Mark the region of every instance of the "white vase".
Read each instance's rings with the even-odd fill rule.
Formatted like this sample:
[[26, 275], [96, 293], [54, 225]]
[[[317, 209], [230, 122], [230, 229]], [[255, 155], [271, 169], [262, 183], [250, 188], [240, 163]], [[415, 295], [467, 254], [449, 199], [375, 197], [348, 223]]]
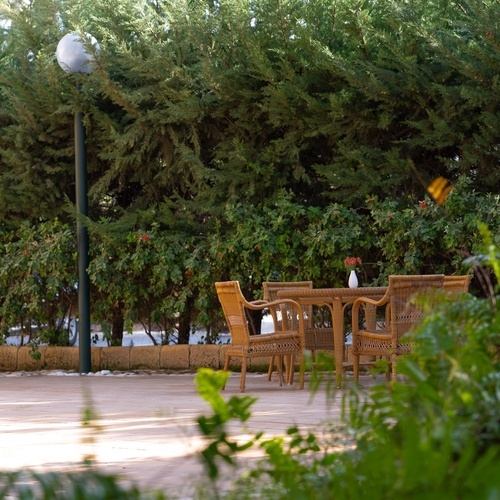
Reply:
[[355, 270], [351, 270], [350, 273], [348, 280], [348, 284], [349, 288], [357, 288], [358, 286], [358, 279]]

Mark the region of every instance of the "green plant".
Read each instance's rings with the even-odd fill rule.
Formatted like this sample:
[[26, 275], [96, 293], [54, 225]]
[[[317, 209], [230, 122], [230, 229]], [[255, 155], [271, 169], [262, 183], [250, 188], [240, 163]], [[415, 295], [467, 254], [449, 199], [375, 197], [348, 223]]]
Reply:
[[67, 226], [56, 219], [35, 224], [22, 223], [17, 230], [4, 236], [6, 241], [0, 264], [0, 322], [6, 335], [11, 327], [19, 328], [21, 335], [26, 337], [32, 345], [49, 342], [53, 344], [67, 345], [68, 338], [60, 318], [77, 314], [73, 306], [77, 292], [76, 259], [76, 246], [75, 233]]
[[168, 343], [172, 335], [176, 330], [180, 332], [182, 323], [186, 323], [187, 335], [183, 335], [188, 339], [191, 320], [195, 315], [191, 309], [193, 298], [196, 292], [186, 271], [193, 268], [192, 255], [196, 253], [190, 240], [180, 241], [166, 232], [160, 230], [158, 224], [152, 223], [148, 229], [113, 231], [113, 226], [104, 221], [91, 225], [91, 233], [94, 238], [92, 249], [93, 256], [89, 268], [89, 275], [93, 288], [94, 309], [93, 314], [95, 320], [109, 325], [110, 344], [120, 345], [124, 330], [131, 332], [134, 324], [141, 324], [154, 345], [159, 343], [152, 331], [160, 332], [163, 342]]
[[243, 444], [239, 444], [228, 437], [225, 426], [232, 418], [244, 422], [251, 416], [249, 409], [256, 399], [250, 396], [232, 396], [227, 401], [219, 394], [226, 382], [230, 372], [216, 372], [210, 369], [199, 369], [195, 380], [199, 394], [212, 406], [213, 416], [200, 416], [197, 421], [203, 435], [210, 439], [209, 444], [201, 453], [205, 465], [210, 479], [215, 480], [219, 472], [218, 460], [222, 459], [225, 463], [234, 464], [233, 455], [237, 452], [245, 450], [254, 445], [254, 440], [258, 440], [261, 434]]
[[450, 269], [464, 275], [472, 265], [464, 258], [480, 252], [483, 239], [476, 220], [486, 221], [495, 235], [499, 233], [500, 196], [494, 195], [480, 195], [472, 189], [471, 180], [463, 177], [457, 181], [453, 190], [442, 207], [433, 202], [426, 196], [423, 201], [417, 203], [413, 198], [379, 200], [375, 197], [370, 198], [368, 202], [375, 227], [375, 236], [380, 253], [379, 268], [381, 278], [393, 274], [417, 274], [438, 273], [451, 274]]
[[[426, 199], [420, 204], [415, 197], [380, 200], [374, 196], [356, 210], [339, 204], [319, 208], [295, 202], [292, 193], [282, 190], [273, 198], [254, 206], [227, 204], [224, 213], [207, 221], [206, 232], [193, 238], [173, 233], [149, 215], [138, 230], [136, 220], [114, 224], [104, 219], [88, 225], [91, 239], [91, 260], [89, 268], [93, 319], [107, 329], [110, 343], [120, 343], [124, 331], [131, 331], [133, 323], [140, 323], [155, 343], [154, 331], [160, 331], [164, 342], [170, 342], [176, 331], [180, 342], [188, 342], [191, 330], [199, 326], [207, 331], [206, 341], [214, 343], [224, 324], [213, 282], [238, 279], [245, 295], [249, 299], [262, 298], [262, 281], [313, 280], [315, 287], [345, 286], [346, 278], [344, 259], [348, 256], [359, 256], [363, 263], [359, 277], [362, 283], [375, 285], [386, 284], [388, 275], [429, 273], [464, 274], [474, 267], [479, 270], [486, 257], [464, 260], [464, 255], [481, 253], [482, 237], [476, 223], [477, 214], [490, 224], [492, 243], [499, 243], [500, 196], [473, 192], [469, 179], [460, 179], [445, 202], [446, 218], [436, 204]], [[44, 325], [45, 333], [32, 339], [37, 342], [58, 342], [61, 336], [54, 319], [71, 306], [76, 292], [76, 244], [73, 231], [56, 220], [35, 225], [22, 224], [17, 231], [1, 233], [6, 250], [0, 261], [0, 329], [5, 335], [13, 326], [22, 325], [27, 335], [39, 325]], [[480, 280], [485, 274], [476, 274], [470, 289], [477, 294], [485, 291]]]
[[[30, 471], [24, 472], [6, 473], [0, 472], [0, 498], [17, 498], [25, 500], [30, 500], [42, 498], [58, 500], [107, 500], [116, 499], [133, 500], [147, 498], [136, 486], [124, 487], [120, 485], [116, 476], [101, 473], [95, 470], [84, 470], [86, 471], [66, 474], [58, 473], [37, 473]], [[159, 500], [163, 497], [160, 493], [150, 497]]]

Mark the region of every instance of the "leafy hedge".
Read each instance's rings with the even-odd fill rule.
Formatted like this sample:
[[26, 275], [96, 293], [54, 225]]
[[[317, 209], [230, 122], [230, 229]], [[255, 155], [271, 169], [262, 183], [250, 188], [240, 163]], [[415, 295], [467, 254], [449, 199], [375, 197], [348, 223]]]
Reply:
[[[471, 263], [463, 264], [467, 256], [478, 252], [483, 241], [476, 220], [487, 222], [495, 238], [500, 238], [500, 196], [479, 194], [471, 190], [469, 181], [463, 179], [448, 198], [443, 208], [428, 199], [381, 200], [372, 195], [358, 210], [333, 203], [324, 209], [296, 204], [288, 193], [282, 192], [276, 204], [263, 202], [260, 206], [227, 205], [223, 217], [208, 220], [203, 233], [196, 237], [175, 236], [161, 230], [155, 221], [142, 229], [110, 232], [107, 222], [92, 223], [89, 227], [91, 238], [91, 259], [89, 271], [92, 288], [92, 319], [108, 327], [111, 342], [120, 344], [120, 339], [112, 334], [118, 318], [129, 332], [134, 323], [141, 322], [153, 341], [152, 330], [162, 331], [164, 342], [171, 341], [173, 333], [179, 332], [179, 342], [188, 342], [190, 332], [196, 324], [208, 330], [207, 341], [214, 342], [222, 324], [221, 312], [214, 288], [214, 282], [232, 279], [239, 280], [246, 297], [261, 298], [263, 280], [287, 281], [312, 279], [315, 286], [345, 286], [347, 276], [344, 261], [347, 256], [361, 257], [360, 281], [365, 284], [384, 284], [389, 274], [410, 274], [431, 273], [460, 274], [471, 272]], [[73, 306], [76, 292], [76, 246], [73, 228], [56, 220], [36, 225], [23, 224], [17, 232], [2, 233], [5, 251], [0, 261], [0, 321], [5, 335], [12, 326], [21, 325], [28, 333], [33, 323], [47, 328], [43, 341], [65, 343], [55, 330], [56, 318]], [[472, 290], [478, 295], [484, 294], [479, 281], [473, 281]]]

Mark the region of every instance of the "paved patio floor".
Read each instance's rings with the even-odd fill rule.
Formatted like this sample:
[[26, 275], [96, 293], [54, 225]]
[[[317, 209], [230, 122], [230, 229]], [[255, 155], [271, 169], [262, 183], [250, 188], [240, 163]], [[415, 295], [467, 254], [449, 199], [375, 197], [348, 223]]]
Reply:
[[[193, 374], [123, 373], [79, 375], [55, 372], [19, 373], [0, 373], [0, 470], [70, 471], [80, 468], [84, 456], [93, 456], [97, 468], [103, 472], [117, 474], [126, 482], [130, 481], [143, 488], [163, 491], [172, 498], [192, 498], [196, 487], [206, 477], [198, 455], [204, 444], [196, 423], [197, 416], [212, 414], [209, 405], [197, 394]], [[233, 437], [263, 431], [270, 436], [282, 435], [290, 426], [317, 429], [328, 420], [339, 418], [342, 391], [338, 391], [330, 402], [326, 396], [326, 391], [321, 391], [313, 398], [307, 389], [300, 391], [296, 385], [279, 388], [276, 376], [270, 383], [266, 379], [266, 375], [249, 373], [247, 377], [246, 393], [259, 399], [253, 406], [252, 417], [244, 426], [232, 424], [230, 430]], [[228, 383], [224, 396], [239, 395], [239, 373], [233, 373]], [[82, 426], [84, 408], [93, 408], [97, 417], [94, 428]], [[259, 450], [251, 450], [246, 454], [249, 459], [260, 456]]]

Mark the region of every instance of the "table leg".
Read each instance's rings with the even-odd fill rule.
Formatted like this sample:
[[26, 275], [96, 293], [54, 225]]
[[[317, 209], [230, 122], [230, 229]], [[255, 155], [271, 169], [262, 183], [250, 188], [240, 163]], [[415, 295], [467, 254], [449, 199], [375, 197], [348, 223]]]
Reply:
[[336, 375], [336, 385], [338, 389], [342, 386], [343, 373], [344, 351], [345, 347], [344, 328], [344, 316], [342, 302], [340, 299], [334, 297], [332, 305], [332, 317], [334, 341], [334, 351]]

